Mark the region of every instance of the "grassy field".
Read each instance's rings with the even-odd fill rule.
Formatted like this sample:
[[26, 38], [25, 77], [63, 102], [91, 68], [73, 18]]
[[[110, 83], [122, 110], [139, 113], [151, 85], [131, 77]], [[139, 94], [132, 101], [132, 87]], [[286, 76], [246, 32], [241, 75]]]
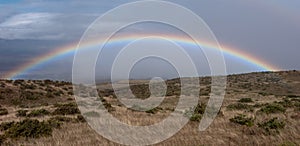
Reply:
[[[281, 72], [267, 72], [233, 75], [227, 76], [227, 85], [225, 97], [220, 111], [214, 121], [206, 131], [200, 132], [198, 129], [199, 123], [210, 95], [211, 87], [211, 77], [200, 77], [200, 86], [199, 103], [188, 124], [176, 134], [169, 139], [156, 145], [196, 145], [296, 145], [300, 145], [300, 71], [283, 71]], [[3, 145], [118, 145], [97, 134], [87, 123], [81, 115], [73, 96], [73, 87], [71, 83], [59, 81], [41, 80], [32, 81], [24, 80], [0, 80], [0, 143]], [[98, 84], [98, 89], [99, 99], [103, 102], [106, 109], [119, 120], [130, 125], [148, 125], [156, 123], [167, 117], [174, 109], [179, 99], [180, 92], [180, 82], [178, 78], [166, 81], [167, 89], [166, 96], [162, 103], [154, 109], [147, 109], [143, 111], [138, 111], [126, 108], [123, 104], [118, 101], [109, 83]], [[130, 80], [132, 93], [138, 98], [145, 99], [150, 96], [148, 81], [140, 80]], [[122, 90], [124, 85], [123, 81], [118, 83], [118, 90]], [[125, 90], [123, 96], [126, 97], [128, 93]], [[192, 95], [184, 95], [188, 97]]]

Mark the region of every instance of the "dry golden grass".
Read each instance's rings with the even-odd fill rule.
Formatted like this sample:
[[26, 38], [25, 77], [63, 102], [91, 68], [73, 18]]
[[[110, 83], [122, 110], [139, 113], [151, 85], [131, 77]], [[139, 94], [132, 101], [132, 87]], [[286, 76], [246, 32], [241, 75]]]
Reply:
[[[201, 132], [198, 130], [199, 122], [195, 122], [191, 121], [176, 134], [168, 139], [155, 145], [171, 146], [176, 145], [198, 146], [199, 145], [272, 145], [291, 144], [300, 145], [300, 111], [294, 106], [287, 106], [284, 113], [265, 114], [259, 111], [264, 104], [284, 101], [284, 99], [299, 99], [300, 95], [300, 71], [290, 71], [288, 72], [266, 73], [254, 73], [242, 75], [229, 76], [228, 81], [225, 98], [220, 112], [208, 129]], [[119, 145], [99, 135], [86, 123], [64, 123], [60, 129], [54, 129], [51, 137], [43, 137], [36, 139], [31, 138], [27, 139], [23, 138], [19, 139], [9, 139], [5, 141], [4, 145], [93, 145]], [[156, 123], [167, 117], [172, 112], [178, 101], [178, 96], [167, 96], [160, 106], [161, 110], [154, 114], [136, 111], [128, 109], [121, 104], [118, 100], [112, 96], [103, 97], [106, 102], [111, 104], [114, 109], [111, 114], [121, 121], [131, 125], [148, 125]], [[56, 91], [64, 87], [67, 89], [62, 96], [54, 99], [49, 99], [51, 104], [34, 107], [25, 108], [11, 105], [8, 99], [0, 99], [1, 105], [9, 110], [9, 114], [0, 116], [0, 123], [7, 121], [16, 121], [23, 119], [15, 116], [17, 110], [22, 109], [32, 110], [44, 108], [52, 112], [55, 108], [51, 103], [60, 102], [73, 102], [65, 98], [71, 98], [67, 93], [71, 84], [57, 86], [53, 83], [49, 83]], [[257, 125], [273, 118], [277, 117], [285, 122], [285, 127], [277, 133], [266, 134], [264, 130]], [[243, 98], [250, 98], [254, 101], [246, 104], [253, 107], [253, 111], [241, 110], [230, 110], [226, 107], [231, 104], [236, 103]], [[238, 114], [242, 114], [255, 119], [254, 126], [249, 127], [230, 122], [231, 118]], [[210, 82], [208, 78], [202, 78], [201, 81], [206, 84], [201, 86], [202, 91], [208, 91]], [[201, 103], [207, 102], [209, 98], [208, 94], [201, 95], [199, 99]], [[103, 85], [99, 85], [100, 89], [110, 90], [111, 87], [109, 83]], [[6, 88], [19, 88], [11, 83], [6, 83]], [[52, 115], [34, 118], [41, 120], [49, 119]], [[140, 83], [145, 84], [147, 81], [130, 81], [135, 85]], [[46, 89], [39, 84], [40, 90]], [[76, 117], [76, 115], [67, 115], [67, 117]], [[300, 101], [294, 100], [293, 104]], [[176, 82], [175, 79], [169, 82]], [[16, 93], [11, 96], [19, 95]], [[256, 104], [261, 106], [254, 107]], [[38, 100], [31, 102], [40, 102]], [[122, 88], [123, 84], [118, 87]], [[143, 91], [136, 91], [138, 93]]]

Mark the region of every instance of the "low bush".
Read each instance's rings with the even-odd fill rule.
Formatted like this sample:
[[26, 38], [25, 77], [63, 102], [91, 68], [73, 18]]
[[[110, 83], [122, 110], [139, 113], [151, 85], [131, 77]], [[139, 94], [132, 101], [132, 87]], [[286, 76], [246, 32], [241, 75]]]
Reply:
[[28, 115], [27, 113], [27, 117], [38, 117], [46, 115], [49, 115], [50, 113], [50, 112], [44, 109], [39, 109], [31, 111]]
[[200, 114], [193, 114], [190, 118], [191, 121], [201, 122], [199, 121], [202, 119], [202, 115]]
[[8, 129], [13, 125], [16, 123], [12, 121], [13, 122], [4, 122], [0, 124], [0, 131], [4, 131]]
[[54, 116], [56, 117], [51, 117], [50, 120], [52, 121], [65, 122], [71, 122], [73, 119], [69, 117], [59, 116]]
[[228, 104], [227, 109], [232, 110], [242, 110], [251, 111], [252, 112], [254, 110], [252, 106], [247, 104], [241, 103], [234, 103], [229, 105]]
[[24, 99], [31, 100], [37, 100], [38, 99], [40, 95], [34, 92], [30, 91], [24, 91], [22, 90], [20, 94], [21, 94], [20, 97]]
[[0, 146], [6, 139], [5, 135], [0, 135]]
[[26, 117], [27, 115], [28, 110], [18, 110], [16, 116], [19, 117]]
[[240, 114], [230, 119], [230, 122], [236, 123], [241, 125], [245, 125], [250, 127], [254, 125], [254, 119], [250, 117], [246, 117], [246, 115]]
[[8, 114], [8, 110], [4, 108], [0, 108], [0, 116], [3, 115], [7, 115]]
[[115, 111], [115, 109], [114, 106], [113, 108], [111, 104], [107, 102], [103, 102], [104, 107], [109, 111], [107, 112]]
[[54, 117], [51, 117], [48, 121], [48, 123], [52, 126], [50, 127], [57, 128], [61, 128], [61, 125], [64, 123], [74, 122], [78, 120], [69, 117], [57, 116]]
[[279, 133], [279, 129], [283, 129], [285, 126], [285, 125], [284, 121], [280, 121], [276, 116], [275, 118], [273, 118], [265, 122], [261, 123], [258, 124], [258, 126], [264, 129], [267, 135], [268, 134], [272, 134], [274, 132]]
[[25, 120], [18, 122], [14, 123], [5, 131], [4, 135], [11, 138], [17, 138], [21, 137], [32, 138], [37, 138], [43, 136], [50, 136], [52, 132], [52, 128], [49, 122], [44, 121], [40, 122], [38, 120], [34, 119], [25, 119]]
[[78, 122], [82, 122], [82, 123], [86, 122], [85, 118], [81, 115], [77, 115], [77, 120]]
[[261, 108], [259, 111], [265, 113], [269, 114], [276, 113], [284, 113], [286, 110], [286, 108], [279, 104], [273, 103], [272, 104], [268, 104]]
[[190, 117], [191, 122], [192, 121], [196, 121], [199, 122], [201, 119], [203, 114], [204, 114], [206, 106], [205, 104], [197, 104], [197, 106], [193, 109], [195, 110], [191, 109], [189, 110], [184, 113], [184, 115]]
[[46, 95], [47, 98], [55, 98], [56, 96], [51, 92], [47, 92]]
[[237, 102], [248, 103], [253, 102], [252, 98], [242, 98]]
[[157, 107], [153, 108], [144, 112], [154, 114], [156, 113], [160, 110], [162, 110], [162, 108], [160, 107]]
[[53, 112], [52, 114], [55, 115], [67, 115], [80, 114], [80, 110], [78, 108], [76, 103], [69, 103], [65, 104], [56, 104], [55, 107], [57, 107]]
[[273, 103], [278, 104], [279, 104], [283, 106], [283, 107], [290, 108], [288, 107], [293, 107], [293, 105], [292, 101], [286, 98], [282, 101], [276, 102], [276, 101]]
[[57, 97], [58, 97], [64, 94], [63, 91], [59, 90], [54, 92], [53, 91], [53, 95]]
[[300, 98], [300, 96], [296, 95], [287, 95], [288, 98]]

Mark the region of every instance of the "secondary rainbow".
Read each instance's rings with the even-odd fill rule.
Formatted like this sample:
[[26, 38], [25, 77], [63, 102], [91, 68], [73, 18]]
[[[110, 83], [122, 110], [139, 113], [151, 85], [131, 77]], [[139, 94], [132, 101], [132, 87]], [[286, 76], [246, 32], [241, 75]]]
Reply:
[[[74, 43], [66, 46], [57, 48], [53, 51], [35, 58], [34, 58], [28, 62], [12, 70], [6, 74], [5, 73], [4, 78], [11, 79], [13, 79], [19, 75], [37, 66], [47, 62], [57, 57], [59, 57], [76, 51], [78, 43]], [[227, 47], [222, 45], [222, 46], [221, 50], [226, 54], [232, 55], [246, 62], [250, 63], [268, 71], [275, 71], [279, 70], [278, 68], [260, 59], [256, 58], [250, 54], [248, 54], [245, 52], [240, 51], [231, 47]], [[155, 36], [168, 39], [173, 41], [176, 42], [191, 45], [196, 45], [195, 41], [189, 38], [180, 36], [178, 35], [169, 35], [153, 34], [155, 35], [150, 35], [151, 36], [155, 37]], [[149, 35], [130, 35], [126, 35], [124, 36], [114, 37], [107, 42], [109, 44], [117, 43], [119, 42], [130, 41], [138, 39], [144, 37], [149, 37]], [[84, 47], [78, 48], [79, 49], [88, 49], [94, 46], [99, 46], [99, 44], [106, 42], [103, 40], [92, 40], [90, 41], [80, 45]], [[221, 49], [216, 46], [212, 46], [209, 42], [202, 42], [198, 40], [196, 41], [200, 42], [201, 46], [205, 46], [212, 49]]]

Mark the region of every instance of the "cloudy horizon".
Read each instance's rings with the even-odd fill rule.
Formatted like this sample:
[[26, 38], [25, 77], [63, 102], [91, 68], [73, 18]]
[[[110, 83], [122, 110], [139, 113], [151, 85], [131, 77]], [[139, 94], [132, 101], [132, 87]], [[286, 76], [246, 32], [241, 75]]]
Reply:
[[[228, 46], [263, 61], [268, 64], [275, 66], [282, 70], [300, 70], [299, 57], [300, 22], [299, 18], [300, 10], [300, 2], [296, 0], [286, 1], [275, 0], [273, 1], [238, 1], [234, 0], [226, 1], [190, 1], [186, 2], [174, 0], [173, 2], [189, 9], [202, 18], [208, 25], [215, 35], [222, 47]], [[99, 1], [93, 0], [88, 2], [82, 1], [53, 1], [13, 0], [11, 1], [0, 1], [0, 72], [2, 76], [29, 62], [33, 59], [44, 55], [64, 46], [78, 42], [85, 31], [94, 20], [106, 12], [118, 6], [132, 1]], [[18, 76], [30, 79], [41, 79], [46, 78], [66, 80], [71, 78], [73, 54], [71, 53], [51, 60], [24, 72], [25, 76]], [[147, 59], [136, 65], [132, 71], [134, 78], [147, 78], [161, 75], [166, 78], [176, 77], [176, 73], [168, 63], [153, 59]], [[259, 71], [263, 69], [250, 63], [243, 61], [236, 57], [225, 54], [226, 68], [229, 74]], [[173, 33], [177, 30], [161, 24], [155, 24], [145, 23], [127, 27], [123, 33]], [[108, 46], [104, 61], [98, 64], [98, 74], [100, 78], [108, 78], [111, 65], [113, 61], [113, 57], [118, 50]], [[199, 51], [195, 51], [187, 46], [185, 46], [191, 55], [196, 62], [200, 75], [205, 75], [209, 74], [205, 56]], [[110, 27], [113, 23], [118, 23], [123, 20], [106, 22], [103, 30]]]

